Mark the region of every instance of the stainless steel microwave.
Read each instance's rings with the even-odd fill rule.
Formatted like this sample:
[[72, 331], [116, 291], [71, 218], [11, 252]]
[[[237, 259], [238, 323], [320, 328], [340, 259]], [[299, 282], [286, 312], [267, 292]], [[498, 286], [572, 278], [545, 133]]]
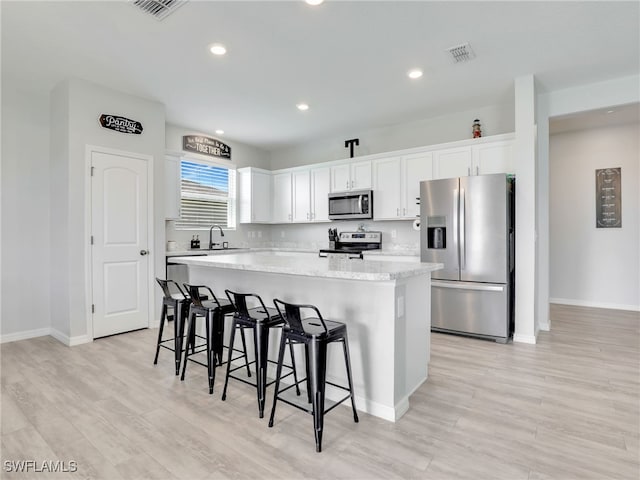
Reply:
[[355, 219], [373, 219], [373, 194], [372, 190], [361, 190], [356, 191], [329, 193], [328, 200], [329, 220]]

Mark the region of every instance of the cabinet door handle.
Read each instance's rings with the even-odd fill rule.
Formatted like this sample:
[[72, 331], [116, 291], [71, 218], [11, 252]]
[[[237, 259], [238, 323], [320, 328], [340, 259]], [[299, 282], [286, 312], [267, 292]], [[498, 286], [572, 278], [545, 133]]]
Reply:
[[397, 216], [400, 216], [399, 210], [401, 209], [397, 208]]
[[347, 190], [349, 187], [349, 182], [347, 179], [346, 186]]
[[403, 208], [403, 216], [406, 216], [406, 208]]
[[354, 180], [352, 180], [351, 183], [351, 188], [355, 187], [354, 186]]
[[310, 220], [310, 215], [308, 212], [306, 215], [307, 220]]
[[147, 250], [140, 250], [140, 252], [139, 252], [141, 256], [145, 256], [150, 252]]
[[471, 170], [469, 166], [468, 168], [468, 176], [472, 175], [471, 174]]
[[479, 175], [479, 166], [476, 166], [476, 175]]

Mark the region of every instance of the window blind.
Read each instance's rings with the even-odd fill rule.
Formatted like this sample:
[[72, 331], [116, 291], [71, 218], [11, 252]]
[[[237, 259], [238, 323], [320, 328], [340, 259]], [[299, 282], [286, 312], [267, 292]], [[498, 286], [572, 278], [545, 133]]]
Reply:
[[225, 228], [235, 228], [235, 171], [222, 167], [193, 161], [181, 160], [181, 219], [175, 223], [177, 229], [195, 229], [208, 228], [214, 224], [218, 224]]

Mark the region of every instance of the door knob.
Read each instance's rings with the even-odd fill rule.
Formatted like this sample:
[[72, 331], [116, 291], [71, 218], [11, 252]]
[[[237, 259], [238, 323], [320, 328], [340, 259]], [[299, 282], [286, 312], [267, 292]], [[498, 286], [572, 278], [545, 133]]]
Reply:
[[140, 250], [140, 255], [143, 256], [147, 255], [150, 252], [147, 250]]

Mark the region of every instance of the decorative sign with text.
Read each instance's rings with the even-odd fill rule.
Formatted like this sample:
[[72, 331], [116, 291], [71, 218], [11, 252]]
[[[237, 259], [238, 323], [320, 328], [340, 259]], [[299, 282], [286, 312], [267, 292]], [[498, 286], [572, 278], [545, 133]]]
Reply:
[[183, 150], [224, 159], [231, 160], [231, 147], [216, 139], [199, 135], [185, 135], [183, 138]]
[[143, 126], [140, 122], [119, 116], [107, 114], [102, 114], [99, 119], [100, 124], [104, 128], [110, 129], [121, 133], [132, 134], [141, 134], [143, 130]]
[[596, 169], [596, 228], [621, 228], [621, 168], [616, 168]]

